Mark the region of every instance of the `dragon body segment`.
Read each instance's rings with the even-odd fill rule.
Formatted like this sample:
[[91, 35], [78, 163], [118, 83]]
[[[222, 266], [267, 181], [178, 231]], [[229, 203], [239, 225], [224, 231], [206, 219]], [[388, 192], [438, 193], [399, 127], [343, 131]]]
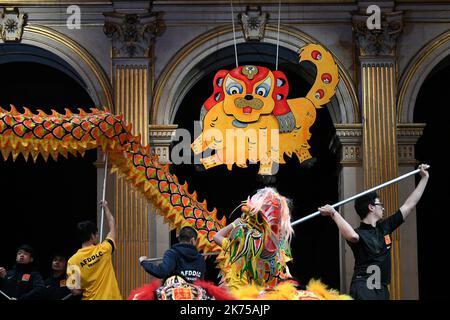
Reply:
[[116, 116], [107, 111], [93, 109], [88, 113], [80, 109], [78, 114], [73, 113], [66, 109], [66, 114], [60, 114], [54, 111], [49, 115], [39, 110], [37, 115], [25, 108], [25, 113], [20, 113], [12, 106], [10, 112], [0, 107], [0, 149], [5, 161], [11, 154], [14, 161], [20, 153], [26, 160], [31, 156], [34, 162], [40, 154], [47, 161], [50, 155], [56, 161], [59, 155], [66, 157], [69, 153], [75, 155], [84, 154], [86, 150], [100, 147], [106, 153], [113, 166], [112, 172], [116, 172], [130, 183], [151, 203], [159, 209], [158, 211], [173, 228], [179, 229], [184, 226], [194, 227], [198, 232], [199, 237], [198, 248], [207, 252], [212, 252], [220, 250], [212, 240], [215, 233], [226, 224], [225, 217], [220, 220], [216, 217], [217, 210], [208, 211], [206, 201], [199, 202], [195, 193], [189, 193], [187, 183], [181, 185], [176, 176], [170, 173], [167, 165], [161, 165], [158, 161], [156, 156], [151, 155], [149, 146], [142, 146], [140, 136], [134, 136], [131, 132], [132, 126], [125, 124], [121, 115]]

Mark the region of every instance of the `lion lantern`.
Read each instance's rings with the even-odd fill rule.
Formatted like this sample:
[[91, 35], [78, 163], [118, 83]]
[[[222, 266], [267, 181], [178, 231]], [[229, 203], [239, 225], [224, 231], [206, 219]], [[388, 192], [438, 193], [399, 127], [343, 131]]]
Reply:
[[203, 104], [200, 114], [202, 132], [191, 145], [194, 154], [200, 154], [209, 148], [214, 151], [212, 155], [199, 159], [206, 169], [225, 163], [230, 171], [234, 163], [240, 167], [247, 167], [247, 163], [260, 163], [259, 174], [264, 175], [273, 175], [279, 164], [284, 164], [284, 155], [291, 157], [296, 154], [300, 163], [311, 158], [309, 140], [311, 136], [310, 129], [316, 118], [316, 109], [329, 102], [334, 95], [339, 80], [338, 73], [338, 68], [331, 54], [321, 46], [316, 44], [311, 44], [304, 47], [299, 53], [300, 61], [310, 61], [317, 67], [317, 74], [313, 85], [305, 97], [288, 99], [289, 84], [284, 73], [280, 71], [272, 71], [265, 67], [249, 65], [241, 66], [231, 70], [219, 70], [214, 77], [214, 92]]

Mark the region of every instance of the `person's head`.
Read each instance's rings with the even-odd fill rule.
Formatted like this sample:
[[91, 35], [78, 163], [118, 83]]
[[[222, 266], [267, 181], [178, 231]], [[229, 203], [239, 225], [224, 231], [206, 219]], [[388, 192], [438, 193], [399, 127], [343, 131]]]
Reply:
[[196, 245], [197, 239], [197, 232], [194, 228], [187, 226], [188, 227], [183, 227], [180, 231], [178, 238], [180, 243], [189, 243], [193, 245]]
[[52, 271], [56, 273], [64, 273], [66, 272], [67, 262], [66, 258], [63, 254], [59, 253], [57, 253], [53, 255], [52, 264]]
[[367, 194], [356, 199], [354, 205], [355, 209], [361, 220], [364, 220], [371, 213], [377, 221], [382, 218], [384, 209], [383, 205], [380, 201], [378, 194], [374, 191]]
[[21, 264], [29, 264], [33, 262], [34, 249], [29, 245], [25, 244], [24, 244], [19, 247], [18, 246], [16, 257], [16, 263]]
[[90, 242], [92, 244], [97, 244], [98, 242], [98, 230], [96, 225], [91, 221], [88, 220], [86, 221], [79, 222], [77, 228], [78, 228], [79, 238], [82, 243]]

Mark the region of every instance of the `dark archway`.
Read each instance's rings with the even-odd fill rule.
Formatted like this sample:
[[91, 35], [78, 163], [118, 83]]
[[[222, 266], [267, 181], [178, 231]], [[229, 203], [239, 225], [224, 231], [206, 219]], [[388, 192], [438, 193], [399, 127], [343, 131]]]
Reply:
[[450, 103], [445, 94], [448, 90], [448, 80], [450, 76], [450, 57], [447, 57], [434, 68], [420, 89], [414, 111], [414, 122], [426, 123], [423, 135], [419, 140], [416, 147], [416, 159], [421, 163], [427, 163], [431, 165], [429, 182], [421, 200], [417, 206], [418, 257], [419, 267], [419, 293], [420, 299], [446, 299], [450, 298], [448, 290], [450, 280], [445, 276], [446, 270], [443, 260], [443, 256], [448, 250], [448, 224], [450, 220], [448, 213], [448, 207], [445, 200], [450, 196], [450, 173], [448, 169], [448, 158], [444, 155], [450, 133], [449, 125], [450, 113]]
[[[336, 154], [332, 153], [329, 147], [335, 131], [331, 117], [327, 108], [317, 109], [317, 119], [311, 130], [312, 136], [310, 140], [311, 152], [316, 161], [312, 166], [300, 165], [296, 158], [286, 158], [287, 164], [281, 166], [276, 178], [276, 182], [270, 185], [277, 188], [280, 193], [293, 200], [292, 216], [294, 220], [316, 211], [321, 204], [338, 202], [338, 171]], [[312, 278], [320, 278], [327, 284], [334, 288], [339, 288], [339, 241], [337, 230], [331, 220], [319, 217], [296, 227], [292, 246], [294, 261], [290, 266], [291, 272], [303, 285]], [[188, 164], [172, 165], [171, 171], [177, 175], [181, 182], [187, 181], [191, 191], [196, 190], [200, 200], [207, 199], [209, 209], [217, 208], [219, 217], [225, 215], [229, 219], [231, 211], [243, 200], [265, 185], [258, 177], [258, 165], [251, 165], [248, 169], [235, 168], [231, 172], [223, 165], [204, 171], [198, 171], [194, 165]], [[199, 119], [200, 107], [212, 92], [212, 83], [216, 71], [220, 69], [231, 69], [235, 67], [232, 46], [214, 53], [214, 68], [208, 67], [210, 71], [197, 82], [185, 97], [176, 114], [174, 123], [188, 130], [194, 139], [194, 121]], [[299, 65], [297, 54], [281, 48], [279, 70], [285, 72], [289, 81], [290, 89], [289, 98], [305, 96], [312, 84], [307, 82], [315, 76], [315, 68], [307, 63]], [[251, 64], [260, 65], [275, 70], [275, 46], [267, 44], [240, 44], [238, 48], [240, 65]], [[208, 275], [211, 280], [215, 280], [215, 271]]]
[[[88, 219], [96, 221], [96, 201], [97, 197], [96, 170], [94, 163], [97, 157], [96, 150], [91, 150], [85, 154], [84, 158], [71, 156], [67, 159], [61, 156], [57, 162], [50, 158], [46, 163], [40, 155], [35, 165], [30, 157], [27, 163], [21, 155], [13, 163], [11, 155], [6, 161], [0, 160], [0, 193], [2, 201], [0, 232], [0, 242], [2, 246], [0, 258], [0, 265], [9, 268], [14, 264], [16, 248], [23, 243], [29, 243], [35, 248], [37, 255], [35, 261], [39, 270], [46, 276], [50, 270], [51, 255], [55, 251], [61, 251], [67, 255], [73, 254], [80, 245], [76, 233], [76, 222]], [[0, 79], [0, 106], [9, 110], [9, 104], [14, 104], [21, 113], [24, 106], [35, 112], [38, 108], [50, 114], [52, 109], [64, 114], [64, 107], [76, 113], [78, 107], [87, 109], [95, 106], [87, 93], [83, 85], [62, 67], [46, 63], [26, 62], [23, 55], [19, 61], [13, 62], [9, 59], [0, 59], [0, 71], [2, 75]], [[3, 52], [6, 47], [0, 46]]]

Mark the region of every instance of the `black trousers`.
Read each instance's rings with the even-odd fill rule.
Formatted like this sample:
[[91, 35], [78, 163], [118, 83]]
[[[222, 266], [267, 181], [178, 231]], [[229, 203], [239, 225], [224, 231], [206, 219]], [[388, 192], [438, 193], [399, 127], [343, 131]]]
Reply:
[[350, 295], [353, 299], [358, 300], [389, 300], [390, 298], [389, 292], [388, 288], [386, 284], [382, 284], [380, 289], [373, 288], [369, 288], [367, 284], [367, 279], [353, 279], [351, 284], [350, 291]]

